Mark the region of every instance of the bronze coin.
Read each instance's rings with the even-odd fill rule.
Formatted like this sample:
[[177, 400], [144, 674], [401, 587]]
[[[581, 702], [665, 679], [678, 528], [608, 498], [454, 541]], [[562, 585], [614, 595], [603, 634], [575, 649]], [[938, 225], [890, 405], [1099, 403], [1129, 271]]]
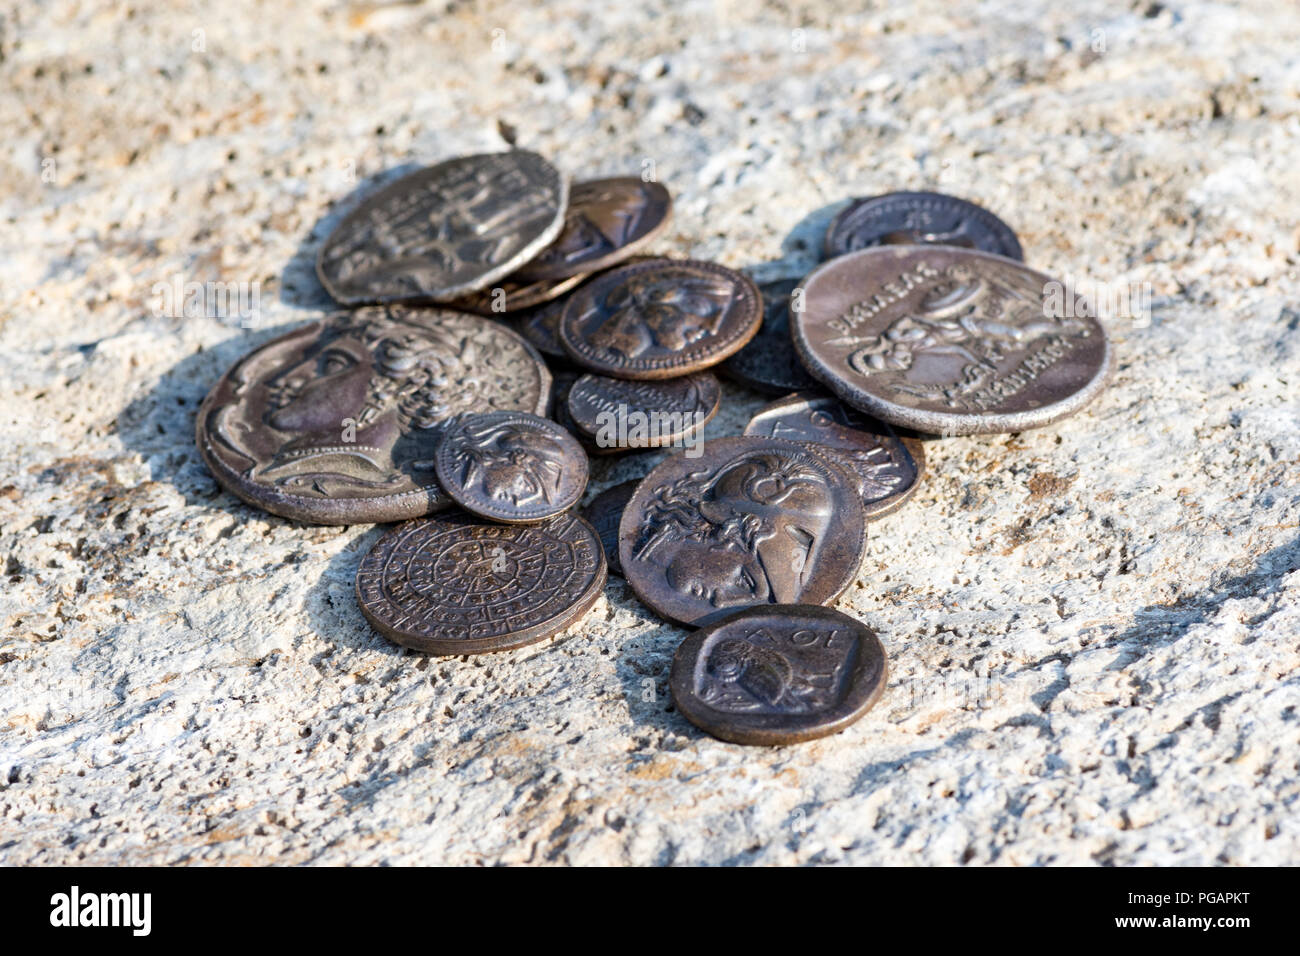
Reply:
[[723, 363], [720, 368], [728, 377], [749, 388], [770, 394], [785, 394], [817, 387], [817, 383], [806, 371], [793, 347], [789, 324], [790, 296], [800, 283], [798, 279], [782, 279], [759, 285], [764, 305], [764, 317], [762, 325], [755, 337], [742, 349]]
[[788, 396], [761, 409], [753, 416], [743, 434], [817, 443], [821, 455], [835, 461], [854, 476], [869, 519], [878, 518], [895, 510], [914, 493], [924, 472], [925, 457], [922, 443], [912, 438], [898, 436], [891, 427], [844, 405], [833, 397], [812, 393], [801, 393]]
[[620, 561], [625, 577], [643, 603], [660, 615], [688, 625], [701, 625], [733, 610], [754, 605], [800, 603], [827, 604], [839, 596], [857, 575], [866, 540], [866, 516], [852, 477], [806, 445], [774, 438], [730, 437], [704, 442], [701, 454], [680, 453], [661, 462], [643, 479], [625, 510], [620, 529]]
[[754, 336], [761, 322], [761, 298], [755, 285], [747, 276], [716, 264], [686, 260], [655, 259], [614, 269], [590, 280], [569, 297], [560, 324], [560, 341], [573, 360], [589, 370], [618, 378], [659, 379], [678, 377], [712, 366], [738, 351]]
[[668, 191], [657, 182], [646, 182], [636, 177], [618, 177], [575, 183], [572, 188], [563, 229], [557, 239], [517, 272], [519, 279], [556, 279], [604, 269], [629, 257], [661, 233], [671, 218], [672, 202]]
[[518, 314], [517, 331], [541, 353], [548, 358], [562, 359], [566, 363], [570, 362], [569, 356], [560, 343], [558, 336], [558, 326], [565, 304], [564, 299], [557, 299], [526, 310]]
[[583, 274], [556, 280], [519, 281], [514, 275], [490, 287], [448, 303], [448, 308], [454, 308], [491, 318], [505, 319], [513, 318], [529, 309], [552, 303], [579, 285], [585, 278]]
[[401, 524], [380, 538], [359, 564], [355, 592], [363, 614], [377, 631], [399, 644], [428, 653], [443, 655], [473, 654], [512, 649], [551, 637], [578, 621], [599, 598], [608, 576], [600, 539], [585, 519], [566, 513], [539, 524], [501, 525], [457, 512]]
[[594, 498], [583, 510], [584, 516], [597, 532], [603, 546], [609, 571], [622, 576], [622, 569], [619, 560], [618, 547], [619, 525], [626, 506], [640, 480], [630, 480], [606, 489]]
[[829, 258], [860, 249], [883, 245], [940, 244], [980, 250], [1018, 260], [1024, 259], [1021, 247], [1013, 231], [993, 213], [971, 202], [943, 194], [924, 192], [896, 192], [878, 196], [856, 200], [838, 214], [829, 227], [824, 242], [824, 254]]
[[317, 273], [333, 299], [347, 305], [375, 302], [451, 301], [507, 277], [551, 243], [560, 234], [568, 201], [568, 182], [550, 163], [531, 151], [516, 151], [460, 157], [409, 174], [391, 183], [353, 209], [326, 239], [317, 256]]
[[740, 744], [776, 746], [801, 742], [837, 733], [862, 717], [877, 702], [888, 680], [888, 664], [884, 647], [871, 629], [839, 611], [815, 605], [754, 607], [733, 614], [690, 635], [675, 652], [669, 683], [676, 707], [691, 723], [719, 739]]
[[827, 262], [805, 279], [805, 308], [792, 316], [795, 346], [809, 371], [845, 402], [891, 424], [930, 433], [953, 435], [1017, 431], [1050, 423], [1080, 409], [1102, 390], [1112, 358], [1105, 332], [1084, 300], [1065, 290], [1061, 283], [1002, 256], [944, 246], [900, 246], [860, 250]]
[[435, 457], [437, 478], [448, 495], [467, 511], [492, 520], [510, 523], [531, 523], [545, 520], [570, 508], [582, 497], [588, 478], [588, 457], [573, 436], [553, 421], [530, 413], [500, 411], [464, 414], [446, 427]]
[[427, 514], [452, 503], [437, 483], [434, 460], [444, 422], [468, 410], [500, 409], [539, 412], [545, 411], [552, 378], [535, 350], [514, 332], [488, 320], [447, 310], [391, 306], [364, 308], [307, 324], [257, 349], [237, 363], [214, 386], [198, 412], [196, 439], [201, 455], [219, 483], [242, 500], [271, 513], [311, 523], [342, 524], [395, 521]]
[[577, 380], [568, 392], [567, 405], [572, 421], [600, 448], [632, 449], [661, 447], [691, 441], [716, 414], [720, 406], [721, 388], [717, 378], [706, 371], [694, 375], [659, 381], [631, 381], [590, 374]]

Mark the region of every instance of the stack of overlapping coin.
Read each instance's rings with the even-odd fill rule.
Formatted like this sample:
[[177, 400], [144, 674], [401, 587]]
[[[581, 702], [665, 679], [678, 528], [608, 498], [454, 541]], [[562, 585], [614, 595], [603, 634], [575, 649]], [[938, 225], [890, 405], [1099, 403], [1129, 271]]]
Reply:
[[[569, 184], [553, 166], [531, 152], [456, 158], [398, 179], [354, 208], [325, 239], [316, 264], [323, 286], [347, 309], [266, 344], [236, 364], [215, 386], [198, 414], [197, 445], [217, 480], [244, 501], [276, 514], [315, 524], [404, 521], [380, 538], [358, 567], [356, 590], [363, 613], [378, 631], [403, 645], [436, 654], [470, 654], [518, 647], [554, 635], [581, 619], [602, 593], [609, 564], [651, 610], [697, 631], [678, 648], [669, 685], [683, 715], [716, 736], [743, 743], [784, 744], [836, 732], [862, 715], [878, 698], [888, 675], [883, 645], [868, 627], [828, 607], [857, 577], [870, 521], [902, 505], [925, 472], [920, 432], [951, 434], [1017, 429], [1049, 422], [1080, 407], [1099, 390], [1110, 358], [1105, 334], [1085, 310], [1048, 307], [1050, 280], [1019, 265], [1020, 246], [1011, 230], [985, 210], [948, 196], [902, 193], [853, 202], [833, 223], [825, 240], [826, 262], [809, 275], [757, 286], [747, 276], [713, 263], [654, 257], [645, 248], [669, 221], [672, 201], [663, 186], [629, 177]], [[592, 455], [686, 444], [642, 478], [606, 489], [579, 515]], [[746, 387], [784, 396], [756, 413], [741, 436], [697, 441], [724, 397], [713, 367]]]

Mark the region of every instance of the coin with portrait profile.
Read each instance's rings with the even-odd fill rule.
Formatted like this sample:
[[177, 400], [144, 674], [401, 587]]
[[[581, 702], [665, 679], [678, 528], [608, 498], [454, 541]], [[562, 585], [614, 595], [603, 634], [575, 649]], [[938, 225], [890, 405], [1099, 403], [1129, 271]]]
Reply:
[[803, 742], [840, 732], [863, 716], [878, 701], [888, 681], [888, 661], [883, 644], [868, 626], [834, 609], [813, 605], [777, 605], [744, 609], [692, 633], [677, 649], [671, 667], [670, 689], [677, 708], [693, 725], [722, 740], [740, 744], [774, 746]]
[[445, 655], [476, 654], [517, 648], [554, 636], [581, 619], [599, 598], [608, 577], [604, 553], [595, 531], [583, 518], [567, 512], [540, 523], [523, 525], [500, 524], [462, 513], [454, 512], [402, 523], [381, 537], [361, 561], [355, 579], [355, 593], [364, 616], [376, 630], [398, 644], [426, 653]]
[[663, 460], [641, 481], [623, 513], [619, 536], [620, 562], [626, 579], [642, 602], [661, 616], [696, 627], [737, 609], [758, 605], [799, 603], [826, 604], [838, 597], [857, 576], [866, 541], [866, 515], [853, 478], [839, 466], [816, 452], [814, 446], [778, 439], [744, 436], [714, 439]]
[[246, 355], [214, 385], [199, 409], [195, 437], [201, 456], [220, 485], [244, 501], [268, 512], [308, 523], [345, 524], [394, 521], [424, 515], [452, 504], [437, 482], [434, 460], [445, 421], [465, 411], [495, 409], [544, 412], [552, 378], [537, 352], [516, 333], [493, 321], [443, 309], [387, 306], [340, 313], [289, 332]]
[[668, 192], [661, 184], [636, 177], [615, 177], [574, 183], [571, 189], [563, 228], [556, 240], [515, 273], [520, 280], [558, 279], [605, 269], [633, 255], [662, 232], [671, 218], [672, 201]]
[[560, 343], [578, 365], [607, 376], [629, 379], [667, 379], [689, 374], [715, 365], [741, 349], [755, 334], [762, 320], [761, 297], [753, 281], [743, 274], [714, 263], [685, 260], [655, 259], [611, 269], [587, 282], [569, 296], [559, 324]]
[[456, 503], [471, 513], [500, 522], [525, 523], [542, 521], [568, 509], [581, 500], [588, 478], [588, 454], [570, 433], [552, 420], [524, 412], [499, 411], [463, 414], [445, 428], [435, 459], [436, 473], [441, 486]]
[[988, 210], [964, 199], [934, 192], [894, 192], [853, 201], [836, 216], [828, 228], [824, 243], [824, 255], [830, 258], [860, 249], [884, 245], [947, 245], [975, 249], [1022, 261], [1023, 255], [1019, 241], [1009, 226]]
[[568, 181], [543, 157], [523, 149], [504, 152], [457, 157], [403, 176], [361, 201], [326, 238], [317, 255], [317, 273], [328, 294], [342, 304], [447, 301], [457, 299], [506, 278], [548, 246], [561, 232], [568, 201]]

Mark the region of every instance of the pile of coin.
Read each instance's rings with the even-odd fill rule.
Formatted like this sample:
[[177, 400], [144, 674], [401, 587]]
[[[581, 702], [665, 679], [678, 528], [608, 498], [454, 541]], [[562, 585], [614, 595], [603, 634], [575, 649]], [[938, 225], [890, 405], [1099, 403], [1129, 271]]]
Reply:
[[[645, 250], [671, 219], [672, 199], [661, 185], [633, 177], [569, 182], [540, 155], [517, 150], [448, 160], [396, 180], [355, 207], [328, 236], [318, 254], [318, 277], [343, 310], [276, 339], [243, 358], [216, 383], [198, 413], [197, 446], [218, 482], [246, 503], [298, 521], [328, 524], [400, 522], [378, 540], [358, 567], [355, 592], [366, 619], [385, 637], [422, 652], [459, 656], [515, 648], [553, 636], [579, 621], [598, 599], [611, 569], [657, 614], [695, 630], [676, 651], [669, 683], [679, 710], [696, 725], [724, 740], [772, 746], [840, 731], [872, 707], [888, 679], [885, 649], [870, 628], [828, 606], [858, 577], [868, 522], [899, 507], [915, 490], [926, 468], [921, 436], [1009, 431], [1045, 424], [1080, 408], [1100, 390], [1111, 359], [1105, 334], [1085, 304], [1023, 265], [1016, 235], [990, 212], [950, 196], [903, 192], [854, 201], [830, 224], [823, 263], [810, 274], [757, 286], [748, 276], [714, 263], [652, 256]], [[642, 479], [607, 488], [578, 513], [593, 456], [679, 445]], [[723, 398], [715, 369], [748, 388], [782, 397], [755, 414], [741, 436], [699, 440]]]

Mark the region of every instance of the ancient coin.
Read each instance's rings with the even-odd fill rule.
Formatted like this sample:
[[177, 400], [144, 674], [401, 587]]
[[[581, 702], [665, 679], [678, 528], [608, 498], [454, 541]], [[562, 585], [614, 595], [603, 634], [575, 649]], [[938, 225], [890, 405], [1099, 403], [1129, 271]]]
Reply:
[[199, 410], [196, 432], [198, 448], [217, 481], [242, 500], [272, 513], [307, 522], [329, 524], [384, 522], [420, 516], [451, 504], [436, 480], [434, 460], [444, 422], [463, 411], [497, 409], [542, 412], [546, 407], [552, 378], [536, 351], [514, 332], [486, 319], [446, 310], [392, 306], [365, 308], [313, 322], [263, 346], [242, 359], [217, 382]]
[[1021, 247], [1013, 231], [1003, 221], [987, 210], [968, 201], [938, 193], [916, 192], [896, 192], [855, 201], [839, 213], [832, 222], [825, 237], [824, 251], [827, 258], [864, 248], [885, 245], [910, 244], [940, 244], [980, 250], [1018, 260], [1023, 258]]
[[692, 633], [675, 652], [669, 684], [677, 708], [691, 723], [722, 740], [742, 744], [774, 746], [801, 742], [837, 733], [863, 716], [878, 700], [887, 682], [888, 668], [885, 649], [871, 628], [836, 610], [813, 605], [748, 608]]
[[719, 410], [721, 395], [720, 383], [711, 373], [701, 372], [690, 376], [658, 381], [632, 381], [591, 374], [585, 375], [574, 383], [567, 396], [568, 409], [573, 422], [601, 448], [652, 448], [692, 441]]
[[363, 559], [356, 575], [356, 595], [363, 613], [375, 629], [397, 643], [424, 652], [443, 655], [472, 654], [512, 649], [551, 637], [580, 619], [598, 599], [608, 576], [600, 539], [584, 519], [568, 513], [534, 525], [500, 525], [458, 512], [400, 524], [379, 539]]
[[793, 348], [789, 325], [790, 296], [799, 285], [798, 279], [783, 279], [759, 285], [764, 307], [763, 323], [757, 334], [745, 347], [722, 363], [720, 369], [729, 377], [743, 385], [768, 394], [784, 394], [816, 387], [817, 383], [805, 370]]
[[580, 284], [586, 278], [584, 274], [556, 280], [519, 281], [513, 276], [497, 283], [490, 287], [447, 303], [447, 307], [469, 312], [491, 318], [513, 318], [531, 308], [554, 302]]
[[844, 405], [834, 397], [813, 393], [798, 393], [766, 406], [753, 415], [743, 434], [817, 443], [820, 453], [841, 465], [854, 476], [869, 519], [880, 517], [895, 510], [914, 493], [924, 472], [925, 457], [922, 443], [912, 438], [898, 436], [891, 427]]
[[686, 260], [657, 259], [616, 268], [592, 279], [570, 295], [560, 323], [560, 342], [578, 364], [598, 373], [627, 379], [660, 379], [678, 377], [716, 364], [742, 348], [753, 336], [761, 323], [761, 297], [749, 277], [716, 264]]
[[805, 308], [792, 316], [795, 346], [809, 371], [845, 402], [891, 424], [930, 433], [953, 435], [1017, 431], [1050, 423], [1080, 409], [1102, 390], [1112, 357], [1106, 334], [1086, 303], [1054, 280], [1003, 257], [946, 246], [902, 246], [860, 250], [827, 262], [805, 279]]
[[627, 258], [657, 236], [670, 220], [672, 207], [671, 196], [658, 182], [645, 182], [637, 177], [619, 177], [575, 183], [572, 188], [563, 229], [555, 241], [519, 270], [516, 276], [525, 280], [562, 278], [603, 269]]
[[507, 152], [455, 158], [404, 176], [360, 203], [326, 239], [317, 256], [317, 273], [330, 296], [344, 304], [453, 300], [505, 278], [551, 243], [562, 229], [568, 198], [567, 180], [541, 156], [521, 149]]
[[606, 489], [594, 498], [583, 510], [584, 516], [596, 531], [604, 548], [608, 568], [611, 573], [622, 575], [622, 571], [618, 553], [618, 540], [620, 521], [626, 506], [640, 480], [630, 480]]
[[558, 336], [558, 326], [565, 304], [563, 299], [551, 301], [524, 311], [518, 315], [517, 331], [541, 353], [548, 358], [562, 359], [565, 363], [570, 362], [568, 354], [560, 344]]
[[529, 523], [542, 521], [568, 509], [582, 497], [588, 479], [588, 458], [579, 443], [564, 429], [549, 419], [523, 412], [501, 411], [463, 414], [447, 426], [435, 457], [437, 478], [448, 495], [467, 511], [493, 520], [510, 523]]
[[701, 625], [738, 608], [765, 604], [828, 603], [838, 597], [856, 576], [865, 545], [866, 516], [852, 477], [806, 445], [770, 438], [732, 437], [706, 441], [698, 455], [693, 448], [662, 461], [641, 482], [624, 512], [620, 528], [620, 560], [625, 578], [645, 605], [665, 617], [688, 625]]

